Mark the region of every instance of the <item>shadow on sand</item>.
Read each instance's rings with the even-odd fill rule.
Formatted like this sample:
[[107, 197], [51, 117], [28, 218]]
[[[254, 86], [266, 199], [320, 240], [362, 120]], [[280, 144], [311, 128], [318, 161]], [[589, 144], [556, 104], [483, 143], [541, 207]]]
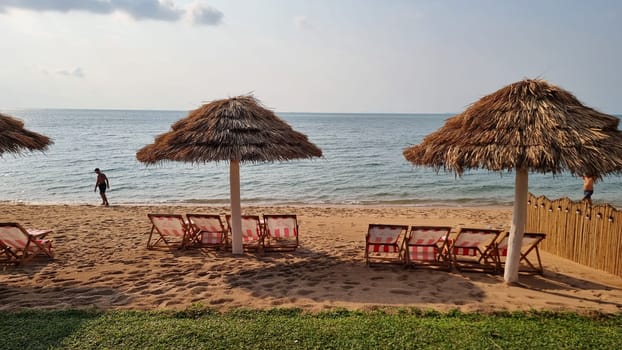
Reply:
[[[274, 299], [274, 305], [298, 300], [302, 303], [304, 298], [327, 304], [360, 303], [374, 305], [404, 305], [429, 304], [462, 305], [483, 300], [484, 292], [463, 275], [441, 271], [405, 268], [401, 265], [380, 264], [367, 267], [363, 260], [329, 255], [325, 253], [302, 248], [292, 253], [276, 252], [254, 257], [260, 264], [241, 268], [238, 272], [225, 275], [225, 282], [232, 288], [242, 288], [247, 290], [255, 297], [269, 297]], [[221, 253], [223, 259], [230, 253]]]

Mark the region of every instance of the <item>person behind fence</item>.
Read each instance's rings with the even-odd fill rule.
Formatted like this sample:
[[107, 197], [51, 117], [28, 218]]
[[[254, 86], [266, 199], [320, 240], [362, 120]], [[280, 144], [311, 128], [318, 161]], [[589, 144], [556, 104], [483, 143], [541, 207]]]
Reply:
[[110, 206], [109, 205], [106, 194], [105, 195], [106, 189], [110, 188], [109, 182], [107, 177], [106, 176], [103, 172], [101, 172], [99, 168], [95, 168], [94, 172], [97, 174], [97, 178], [94, 191], [95, 191], [99, 188], [100, 195], [102, 199], [102, 204], [100, 205], [108, 206]]
[[583, 201], [585, 201], [590, 205], [592, 205], [592, 201], [591, 197], [594, 191], [594, 187], [595, 177], [592, 175], [588, 174], [588, 175], [583, 176], [583, 188], [584, 194]]

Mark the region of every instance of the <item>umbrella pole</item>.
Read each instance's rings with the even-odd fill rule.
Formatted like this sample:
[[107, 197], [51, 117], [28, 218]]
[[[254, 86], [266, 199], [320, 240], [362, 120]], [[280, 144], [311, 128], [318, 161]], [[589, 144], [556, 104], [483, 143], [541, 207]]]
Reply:
[[522, 242], [525, 227], [526, 217], [526, 212], [528, 188], [528, 168], [521, 168], [516, 170], [515, 187], [515, 196], [513, 210], [512, 222], [508, 244], [508, 252], [506, 260], [504, 275], [504, 279], [506, 283], [514, 283], [518, 282], [518, 275]]
[[230, 160], [230, 191], [231, 213], [232, 249], [232, 254], [242, 254], [243, 252], [242, 236], [241, 231], [241, 215], [240, 192], [240, 184], [239, 161], [235, 160]]

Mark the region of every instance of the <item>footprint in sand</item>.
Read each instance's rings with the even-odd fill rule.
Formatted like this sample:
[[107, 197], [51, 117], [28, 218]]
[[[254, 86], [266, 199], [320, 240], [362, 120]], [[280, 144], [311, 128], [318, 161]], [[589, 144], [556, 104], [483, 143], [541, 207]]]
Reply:
[[231, 298], [217, 298], [219, 299], [210, 300], [209, 303], [211, 305], [217, 305], [227, 303], [229, 303], [235, 300]]
[[274, 282], [267, 282], [269, 283], [265, 283], [261, 285], [260, 286], [269, 290], [270, 290], [275, 287], [278, 283]]
[[393, 289], [389, 291], [390, 293], [402, 295], [413, 295], [413, 292], [409, 290], [395, 289]]

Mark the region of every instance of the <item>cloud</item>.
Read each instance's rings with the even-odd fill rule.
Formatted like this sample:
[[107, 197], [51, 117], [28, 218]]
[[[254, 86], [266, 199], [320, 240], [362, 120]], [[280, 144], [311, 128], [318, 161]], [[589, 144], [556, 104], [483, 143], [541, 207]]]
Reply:
[[96, 13], [110, 13], [114, 11], [111, 1], [105, 0], [0, 0], [0, 9], [13, 8], [17, 8], [38, 11], [55, 11], [59, 12], [80, 11], [84, 11]]
[[200, 2], [195, 2], [188, 12], [191, 22], [195, 24], [200, 25], [216, 26], [222, 23], [224, 15], [221, 11], [205, 4]]
[[313, 25], [309, 22], [305, 16], [298, 16], [294, 17], [294, 23], [295, 25], [298, 30], [306, 30], [313, 29]]
[[68, 77], [83, 78], [85, 77], [84, 72], [82, 68], [81, 67], [77, 67], [71, 70], [58, 70], [57, 69], [56, 74]]
[[110, 0], [111, 5], [116, 9], [127, 13], [135, 19], [151, 19], [169, 21], [175, 21], [180, 19], [185, 11], [176, 7], [175, 4], [170, 1], [146, 0]]
[[0, 13], [10, 8], [14, 8], [35, 11], [49, 11], [66, 13], [73, 11], [80, 11], [98, 14], [108, 14], [116, 12], [120, 12], [125, 13], [137, 20], [142, 20], [146, 19], [166, 21], [179, 21], [187, 12], [192, 18], [194, 23], [206, 25], [216, 25], [220, 24], [224, 15], [218, 10], [204, 4], [195, 4], [190, 10], [186, 10], [179, 7], [171, 0], [0, 0]]

